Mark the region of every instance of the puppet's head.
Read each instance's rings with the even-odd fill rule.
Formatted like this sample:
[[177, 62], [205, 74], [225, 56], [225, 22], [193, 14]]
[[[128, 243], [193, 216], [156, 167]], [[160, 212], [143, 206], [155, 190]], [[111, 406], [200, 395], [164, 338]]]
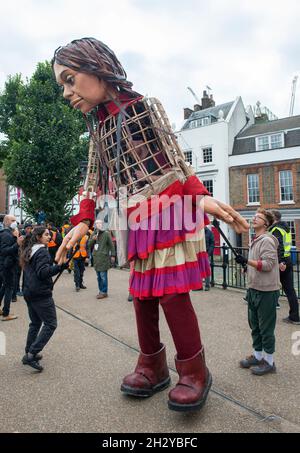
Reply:
[[68, 44], [57, 49], [52, 60], [52, 66], [56, 63], [60, 65], [66, 66], [76, 71], [94, 75], [108, 84], [116, 91], [123, 91], [136, 94], [132, 90], [132, 83], [127, 80], [127, 75], [123, 67], [112, 50], [102, 42], [94, 38], [80, 38], [72, 41]]

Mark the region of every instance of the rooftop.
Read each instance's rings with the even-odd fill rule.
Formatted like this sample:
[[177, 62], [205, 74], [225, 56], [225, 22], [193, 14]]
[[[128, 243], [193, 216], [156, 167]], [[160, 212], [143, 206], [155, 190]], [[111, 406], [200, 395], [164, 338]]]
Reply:
[[246, 137], [255, 136], [263, 134], [267, 134], [281, 131], [291, 129], [295, 129], [300, 128], [300, 115], [294, 116], [275, 120], [257, 124], [250, 126], [237, 136], [237, 138], [241, 139]]
[[211, 122], [216, 122], [218, 119], [220, 110], [222, 110], [224, 114], [224, 119], [226, 119], [229, 112], [231, 108], [234, 103], [234, 101], [222, 104], [216, 106], [201, 110], [193, 112], [184, 124], [182, 128], [182, 130], [189, 129], [189, 124], [193, 121], [199, 120], [199, 119], [208, 117], [211, 118]]

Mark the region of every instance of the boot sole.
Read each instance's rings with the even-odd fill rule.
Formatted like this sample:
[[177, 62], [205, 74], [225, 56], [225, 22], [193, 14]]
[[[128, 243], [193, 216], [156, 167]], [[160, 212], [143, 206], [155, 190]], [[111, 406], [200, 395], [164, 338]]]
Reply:
[[175, 411], [182, 412], [195, 411], [199, 410], [203, 407], [205, 403], [210, 389], [212, 384], [212, 375], [209, 373], [207, 385], [203, 395], [202, 399], [197, 401], [196, 403], [190, 404], [181, 404], [173, 402], [170, 399], [168, 402], [168, 408]]
[[121, 386], [121, 391], [126, 394], [132, 396], [143, 398], [151, 397], [152, 396], [156, 393], [163, 390], [169, 386], [171, 382], [171, 380], [169, 376], [168, 378], [150, 389], [139, 389], [132, 387], [127, 386], [123, 384]]

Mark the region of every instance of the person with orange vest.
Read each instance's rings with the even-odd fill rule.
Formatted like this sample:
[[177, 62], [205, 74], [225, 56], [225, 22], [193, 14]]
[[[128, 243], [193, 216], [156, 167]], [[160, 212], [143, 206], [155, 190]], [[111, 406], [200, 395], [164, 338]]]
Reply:
[[62, 237], [61, 235], [55, 226], [49, 223], [48, 223], [47, 227], [49, 230], [51, 237], [51, 238], [48, 244], [48, 250], [52, 260], [53, 264], [55, 260], [55, 256], [58, 249], [62, 242]]
[[74, 279], [76, 290], [76, 292], [79, 292], [81, 288], [82, 289], [86, 289], [86, 286], [84, 286], [83, 281], [83, 277], [85, 269], [85, 262], [88, 256], [87, 245], [88, 240], [89, 238], [89, 234], [86, 234], [80, 241], [77, 246], [74, 247], [73, 251], [75, 252], [76, 248], [79, 248], [76, 252], [73, 257], [74, 269]]

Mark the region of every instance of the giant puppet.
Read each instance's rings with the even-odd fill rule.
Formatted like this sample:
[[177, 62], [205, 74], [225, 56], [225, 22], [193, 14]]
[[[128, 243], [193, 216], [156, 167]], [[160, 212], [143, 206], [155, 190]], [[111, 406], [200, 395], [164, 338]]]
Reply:
[[[129, 221], [127, 244], [127, 259], [134, 262], [134, 267], [130, 280], [130, 292], [133, 296], [140, 352], [135, 371], [124, 378], [121, 387], [121, 392], [138, 397], [149, 397], [170, 385], [165, 346], [161, 341], [159, 326], [159, 304], [163, 309], [176, 349], [175, 363], [179, 376], [178, 382], [169, 393], [168, 405], [170, 409], [180, 411], [192, 411], [201, 408], [205, 402], [213, 379], [207, 367], [197, 319], [189, 295], [189, 290], [202, 288], [202, 279], [210, 273], [205, 249], [204, 226], [208, 221], [205, 212], [230, 224], [238, 232], [247, 231], [248, 225], [231, 207], [213, 199], [185, 161], [160, 101], [146, 98], [133, 90], [125, 71], [113, 51], [101, 42], [93, 38], [83, 38], [72, 42], [56, 50], [53, 60], [53, 67], [57, 81], [63, 88], [63, 94], [73, 107], [84, 114], [92, 138], [86, 186], [89, 193], [99, 187], [103, 195], [113, 190], [117, 203], [117, 212], [125, 210]], [[84, 234], [94, 218], [95, 205], [93, 199], [87, 198], [81, 202], [79, 214], [73, 217], [72, 222], [75, 227], [65, 238], [57, 256], [57, 261], [63, 261], [67, 251]]]

